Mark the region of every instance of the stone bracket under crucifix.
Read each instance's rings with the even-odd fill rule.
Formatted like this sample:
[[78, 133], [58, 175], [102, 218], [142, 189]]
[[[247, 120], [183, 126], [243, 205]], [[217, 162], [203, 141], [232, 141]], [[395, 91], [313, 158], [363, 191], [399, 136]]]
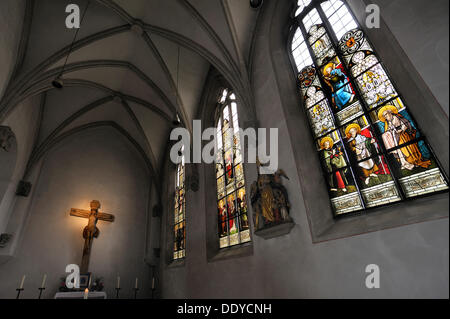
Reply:
[[84, 274], [88, 272], [89, 263], [93, 240], [99, 236], [99, 230], [96, 225], [99, 220], [110, 222], [114, 222], [114, 215], [100, 212], [98, 211], [101, 206], [99, 201], [93, 200], [90, 204], [91, 211], [85, 210], [72, 208], [70, 212], [71, 216], [79, 217], [88, 219], [88, 224], [83, 230], [83, 237], [85, 240], [81, 265], [80, 270], [81, 273]]

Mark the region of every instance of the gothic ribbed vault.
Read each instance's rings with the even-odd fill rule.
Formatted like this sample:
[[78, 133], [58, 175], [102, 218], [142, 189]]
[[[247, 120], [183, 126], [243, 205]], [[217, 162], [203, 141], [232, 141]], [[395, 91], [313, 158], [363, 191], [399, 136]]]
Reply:
[[[21, 27], [22, 37], [18, 43], [15, 67], [10, 70], [9, 82], [5, 81], [0, 107], [0, 122], [4, 121], [16, 108], [37, 96], [40, 101], [36, 107], [40, 107], [38, 120], [39, 134], [29, 158], [25, 177], [30, 174], [35, 163], [68, 134], [72, 132], [88, 129], [97, 123], [109, 123], [124, 133], [135, 145], [148, 163], [154, 181], [158, 186], [161, 177], [159, 172], [163, 163], [173, 119], [178, 114], [183, 125], [191, 131], [192, 119], [196, 118], [201, 94], [210, 68], [217, 69], [233, 87], [245, 108], [252, 109], [249, 91], [248, 69], [253, 33], [259, 11], [251, 8], [248, 1], [236, 0], [91, 0], [85, 17], [63, 72], [64, 88], [59, 91], [50, 84], [61, 71], [76, 30], [65, 28], [66, 6], [73, 1], [48, 0], [22, 0], [17, 7], [22, 9], [12, 13], [17, 21], [23, 21]], [[81, 0], [76, 2], [83, 13], [88, 1]]]

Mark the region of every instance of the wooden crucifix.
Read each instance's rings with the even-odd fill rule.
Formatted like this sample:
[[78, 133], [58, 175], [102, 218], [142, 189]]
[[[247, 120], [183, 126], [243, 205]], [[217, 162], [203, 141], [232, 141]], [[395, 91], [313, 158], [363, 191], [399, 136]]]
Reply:
[[98, 211], [101, 205], [99, 201], [93, 200], [90, 204], [91, 211], [85, 210], [72, 208], [70, 212], [71, 216], [86, 218], [88, 219], [88, 225], [84, 228], [83, 233], [83, 238], [85, 239], [81, 264], [80, 271], [83, 274], [87, 273], [88, 271], [90, 256], [93, 240], [99, 236], [99, 230], [96, 226], [98, 220], [110, 222], [114, 222], [114, 215], [100, 212]]

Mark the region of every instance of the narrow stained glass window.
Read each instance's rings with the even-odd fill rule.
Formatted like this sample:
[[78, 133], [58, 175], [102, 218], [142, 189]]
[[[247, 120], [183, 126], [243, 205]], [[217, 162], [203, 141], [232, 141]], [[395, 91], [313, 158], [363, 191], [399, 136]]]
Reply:
[[234, 246], [251, 241], [250, 235], [244, 173], [239, 132], [238, 107], [235, 95], [229, 90], [225, 89], [220, 95], [219, 100], [220, 113], [217, 122], [217, 142], [218, 150], [216, 160], [217, 203], [219, 244], [220, 248], [224, 248]]
[[[184, 155], [182, 155], [181, 163], [177, 165], [176, 179], [175, 183], [176, 187], [175, 191], [174, 228], [174, 253], [173, 260], [181, 259], [185, 257], [186, 231], [186, 216], [185, 211], [186, 207], [185, 202], [185, 166]], [[182, 153], [184, 150], [184, 145], [181, 149]]]
[[299, 3], [296, 13], [296, 26], [292, 44], [292, 55], [297, 68], [300, 90], [303, 97], [305, 110], [310, 122], [317, 150], [328, 186], [332, 205], [335, 215], [341, 215], [428, 194], [448, 190], [448, 181], [424, 136], [371, 45], [344, 2], [339, 0], [323, 1], [313, 0], [307, 11], [303, 3]]

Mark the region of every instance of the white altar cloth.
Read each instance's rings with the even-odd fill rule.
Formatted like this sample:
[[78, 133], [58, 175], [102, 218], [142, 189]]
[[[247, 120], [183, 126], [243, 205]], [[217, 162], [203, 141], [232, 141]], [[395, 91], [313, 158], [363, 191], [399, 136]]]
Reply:
[[[54, 299], [84, 299], [84, 294], [83, 290], [78, 292], [60, 292], [56, 293]], [[104, 292], [98, 292], [94, 291], [88, 293], [88, 299], [107, 299], [107, 294]]]

